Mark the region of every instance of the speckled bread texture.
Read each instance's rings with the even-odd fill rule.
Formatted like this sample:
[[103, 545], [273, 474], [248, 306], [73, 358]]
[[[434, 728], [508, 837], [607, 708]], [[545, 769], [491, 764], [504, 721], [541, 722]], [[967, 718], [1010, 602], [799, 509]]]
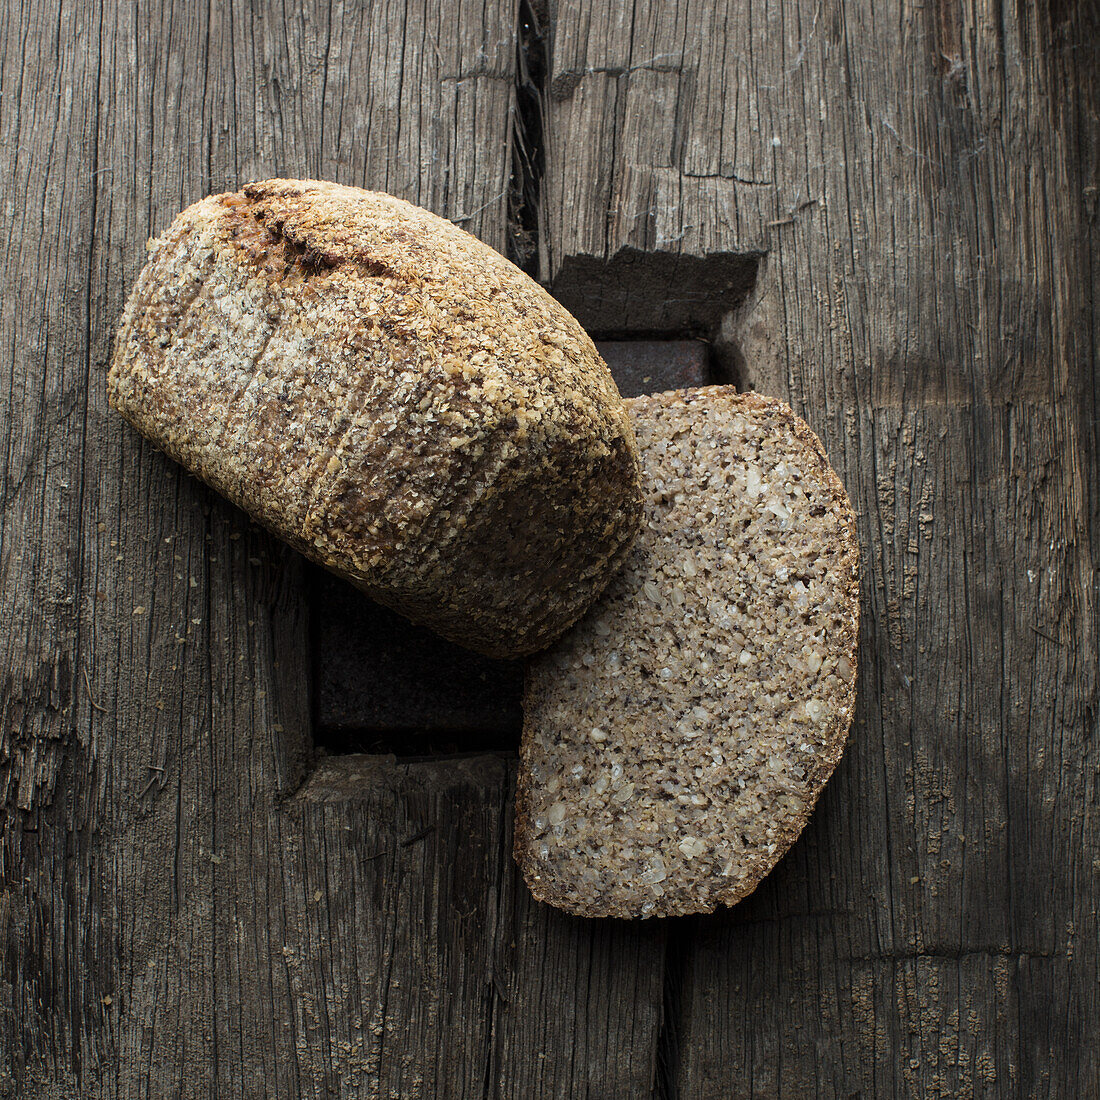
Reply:
[[853, 711], [859, 606], [857, 545], [853, 513], [843, 488], [813, 431], [779, 401], [718, 386], [630, 399], [642, 460], [645, 507], [642, 530], [621, 572], [585, 618], [555, 646], [528, 664], [514, 852], [534, 897], [581, 916], [645, 917], [706, 912], [746, 897], [771, 870], [800, 833], [843, 750]]
[[493, 656], [514, 656], [543, 648], [580, 616], [620, 564], [637, 530], [641, 511], [637, 451], [630, 423], [610, 374], [580, 325], [532, 280], [486, 245], [433, 214], [384, 194], [315, 181], [270, 180], [193, 204], [156, 240], [123, 314], [109, 375], [110, 403], [138, 430], [304, 554], [358, 585], [374, 598], [461, 644]]

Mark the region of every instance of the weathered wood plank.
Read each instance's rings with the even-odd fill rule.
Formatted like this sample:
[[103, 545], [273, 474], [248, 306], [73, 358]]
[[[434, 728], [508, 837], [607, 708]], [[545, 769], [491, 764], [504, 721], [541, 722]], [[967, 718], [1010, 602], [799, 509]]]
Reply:
[[[379, 3], [352, 10], [340, 5], [86, 5], [42, 0], [0, 12], [0, 163], [8, 181], [0, 333], [6, 380], [0, 664], [6, 709], [0, 736], [4, 966], [0, 981], [0, 1094], [21, 1096], [464, 1095], [484, 1080], [489, 1056], [489, 985], [508, 775], [491, 759], [441, 771], [391, 771], [376, 783], [361, 777], [354, 799], [314, 799], [321, 776], [296, 795], [310, 752], [308, 637], [299, 560], [158, 454], [105, 409], [104, 369], [123, 296], [143, 259], [142, 243], [188, 201], [258, 176], [320, 174], [387, 189], [431, 206], [503, 246], [512, 121], [512, 4]], [[438, 819], [449, 827], [401, 847], [419, 827]]]
[[756, 120], [739, 114], [737, 126], [731, 125], [731, 105], [748, 105], [756, 93], [754, 60], [739, 47], [744, 27], [727, 23], [725, 4], [712, 2], [664, 4], [657, 0], [645, 0], [632, 6], [551, 4], [546, 91], [546, 170], [542, 190], [540, 276], [587, 324], [602, 332], [707, 331], [720, 319], [724, 300], [737, 301], [753, 288], [760, 256], [769, 242], [766, 224], [773, 206], [770, 179], [773, 150], [756, 130]]
[[728, 3], [639, 3], [628, 9], [553, 6], [542, 275], [555, 284], [583, 263], [612, 263], [630, 247], [682, 256], [767, 252], [751, 302], [730, 314], [724, 330], [749, 385], [790, 400], [821, 434], [860, 511], [865, 574], [860, 710], [847, 755], [803, 841], [747, 904], [674, 933], [684, 965], [673, 1090], [684, 1096], [1070, 1095], [1100, 1087], [1096, 897], [1097, 651], [1097, 298], [1096, 6], [1004, 9], [1001, 5], [766, 4]]
[[[500, 930], [497, 943], [493, 1026], [494, 1043], [486, 1096], [497, 1100], [525, 1100], [529, 1097], [633, 1097], [647, 1095], [654, 1076], [661, 1029], [666, 931], [658, 921], [647, 924], [608, 920], [588, 920], [567, 915], [534, 901], [510, 857], [501, 900]], [[511, 854], [512, 806], [509, 800], [507, 841]]]
[[286, 844], [284, 879], [288, 886], [283, 913], [288, 939], [283, 951], [294, 995], [290, 1001], [298, 1017], [275, 1050], [288, 1056], [291, 1036], [299, 1071], [312, 1081], [324, 1082], [332, 1095], [475, 1097], [483, 1092], [488, 1061], [499, 882], [510, 872], [501, 842], [505, 822], [508, 766], [502, 758], [482, 756], [470, 759], [397, 765], [382, 757], [343, 757], [323, 762], [279, 815]]
[[1095, 562], [1100, 554], [1097, 424], [1095, 12], [1088, 9], [755, 6], [718, 2], [554, 10], [543, 270], [562, 292], [610, 281], [593, 318], [627, 316], [627, 331], [710, 326], [746, 271], [761, 277], [750, 306], [727, 321], [728, 346], [756, 387], [790, 398], [822, 433], [862, 512], [867, 572], [862, 711], [849, 754], [806, 837], [755, 897], [723, 918], [636, 927], [569, 919], [532, 904], [508, 859], [510, 769], [494, 758], [411, 766], [331, 760], [309, 778], [308, 636], [298, 561], [132, 435], [106, 411], [101, 379], [114, 323], [146, 237], [201, 193], [269, 174], [317, 174], [394, 191], [441, 211], [503, 247], [512, 101], [512, 7], [387, 1], [361, 6], [83, 5], [41, 0], [0, 11], [0, 161], [7, 179], [0, 337], [7, 384], [0, 575], [1, 847], [0, 1095], [640, 1095], [651, 1086], [679, 1095], [1082, 1095], [1097, 1081], [1097, 739]]

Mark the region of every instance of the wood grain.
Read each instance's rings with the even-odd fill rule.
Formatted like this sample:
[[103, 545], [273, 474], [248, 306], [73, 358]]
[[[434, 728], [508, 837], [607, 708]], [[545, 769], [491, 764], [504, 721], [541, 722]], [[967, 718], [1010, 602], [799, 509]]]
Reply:
[[[367, 769], [335, 762], [296, 793], [311, 764], [307, 630], [299, 561], [142, 441], [105, 408], [105, 359], [124, 296], [143, 259], [143, 242], [190, 200], [258, 176], [319, 174], [389, 190], [432, 207], [503, 247], [511, 128], [513, 37], [510, 5], [309, 5], [58, 4], [9, 5], [0, 16], [0, 160], [10, 191], [5, 216], [3, 346], [6, 386], [0, 664], [5, 685], [0, 787], [4, 791], [0, 1094], [16, 1096], [462, 1096], [483, 1084], [489, 1049], [487, 1006], [508, 774], [492, 758], [450, 769]], [[311, 798], [342, 767], [359, 782], [330, 785], [346, 792]], [[415, 836], [443, 818], [449, 827]]]
[[730, 3], [637, 3], [632, 9], [556, 4], [548, 81], [544, 277], [554, 283], [581, 257], [608, 264], [629, 248], [698, 258], [714, 251], [766, 254], [750, 301], [730, 304], [724, 332], [748, 385], [791, 401], [820, 433], [860, 512], [865, 578], [860, 710], [847, 755], [802, 842], [747, 904], [674, 933], [683, 986], [669, 1093], [686, 1097], [1070, 1095], [1100, 1090], [1095, 872], [1100, 849], [1097, 827], [1097, 307], [1096, 303], [1097, 17], [1096, 6], [821, 4]]
[[[105, 409], [104, 377], [111, 333], [149, 237], [198, 196], [267, 175], [318, 175], [385, 189], [436, 209], [503, 249], [511, 160], [514, 20], [510, 5], [473, 9], [451, 4], [221, 8], [105, 4], [99, 11], [42, 3], [0, 23], [2, 164], [24, 202], [8, 205], [3, 336], [9, 383], [2, 607], [5, 726], [2, 732], [4, 969], [0, 976], [0, 1096], [468, 1096], [495, 1089], [521, 1095], [528, 1079], [557, 1083], [560, 1053], [576, 1086], [648, 1079], [657, 1033], [663, 936], [589, 925], [566, 926], [532, 909], [509, 857], [511, 767], [493, 755], [440, 764], [314, 757], [310, 729], [308, 626], [301, 562], [139, 439]], [[548, 1071], [524, 1044], [540, 1028], [554, 1052]], [[544, 997], [543, 963], [566, 983], [569, 999]], [[634, 1013], [640, 980], [652, 1008]], [[612, 1052], [606, 1065], [586, 1057], [589, 1050]]]
[[309, 625], [300, 562], [109, 415], [103, 389], [111, 333], [148, 236], [201, 194], [269, 175], [316, 175], [388, 190], [439, 211], [502, 249], [529, 229], [508, 223], [517, 81], [513, 4], [417, 0], [209, 5], [32, 0], [0, 7], [0, 168], [3, 172], [0, 350], [4, 391], [0, 548], [0, 1096], [617, 1097], [1085, 1096], [1100, 1090], [1096, 879], [1099, 851], [1096, 562], [1100, 559], [1097, 333], [1098, 33], [1097, 5], [782, 3], [717, 0], [549, 6], [541, 154], [520, 159], [546, 169], [523, 193], [540, 194], [541, 273], [563, 295], [594, 287], [593, 315], [626, 332], [722, 328], [721, 353], [749, 385], [791, 400], [821, 434], [861, 513], [865, 578], [860, 714], [848, 754], [803, 839], [752, 899], [717, 917], [635, 925], [570, 919], [531, 902], [509, 858], [513, 764], [499, 755], [425, 761], [315, 756], [311, 732]]

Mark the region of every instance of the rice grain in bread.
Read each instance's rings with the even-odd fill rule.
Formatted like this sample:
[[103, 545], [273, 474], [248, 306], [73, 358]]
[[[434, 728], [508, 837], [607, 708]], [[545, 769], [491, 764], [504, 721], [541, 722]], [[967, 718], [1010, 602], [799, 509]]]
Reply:
[[270, 180], [206, 199], [186, 209], [157, 241], [124, 309], [109, 375], [110, 404], [156, 444], [309, 557], [355, 583], [375, 599], [457, 642], [492, 656], [515, 656], [544, 647], [577, 618], [604, 586], [630, 545], [640, 518], [637, 452], [629, 421], [609, 373], [583, 329], [543, 289], [489, 247], [439, 217], [387, 195], [316, 181]]
[[603, 597], [570, 633], [528, 665], [515, 832], [515, 856], [535, 897], [581, 916], [643, 917], [703, 912], [734, 903], [752, 891], [798, 836], [841, 755], [853, 713], [859, 605], [857, 542], [849, 499], [814, 433], [780, 401], [717, 386], [629, 399], [642, 458], [645, 513], [639, 538]]

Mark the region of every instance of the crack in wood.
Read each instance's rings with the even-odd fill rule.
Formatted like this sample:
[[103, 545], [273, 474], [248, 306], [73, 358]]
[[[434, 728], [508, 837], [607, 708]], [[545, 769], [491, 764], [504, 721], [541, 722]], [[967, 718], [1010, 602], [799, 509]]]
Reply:
[[508, 239], [510, 259], [530, 275], [536, 276], [539, 262], [541, 189], [545, 165], [544, 115], [545, 83], [547, 64], [547, 30], [530, 0], [522, 0], [517, 7], [515, 97], [512, 173], [508, 214], [509, 226]]
[[680, 1043], [683, 1020], [684, 986], [690, 967], [691, 950], [698, 924], [698, 918], [687, 917], [669, 919], [665, 944], [662, 986], [662, 1015], [660, 1028], [657, 1036], [654, 1090], [654, 1100], [679, 1100]]

